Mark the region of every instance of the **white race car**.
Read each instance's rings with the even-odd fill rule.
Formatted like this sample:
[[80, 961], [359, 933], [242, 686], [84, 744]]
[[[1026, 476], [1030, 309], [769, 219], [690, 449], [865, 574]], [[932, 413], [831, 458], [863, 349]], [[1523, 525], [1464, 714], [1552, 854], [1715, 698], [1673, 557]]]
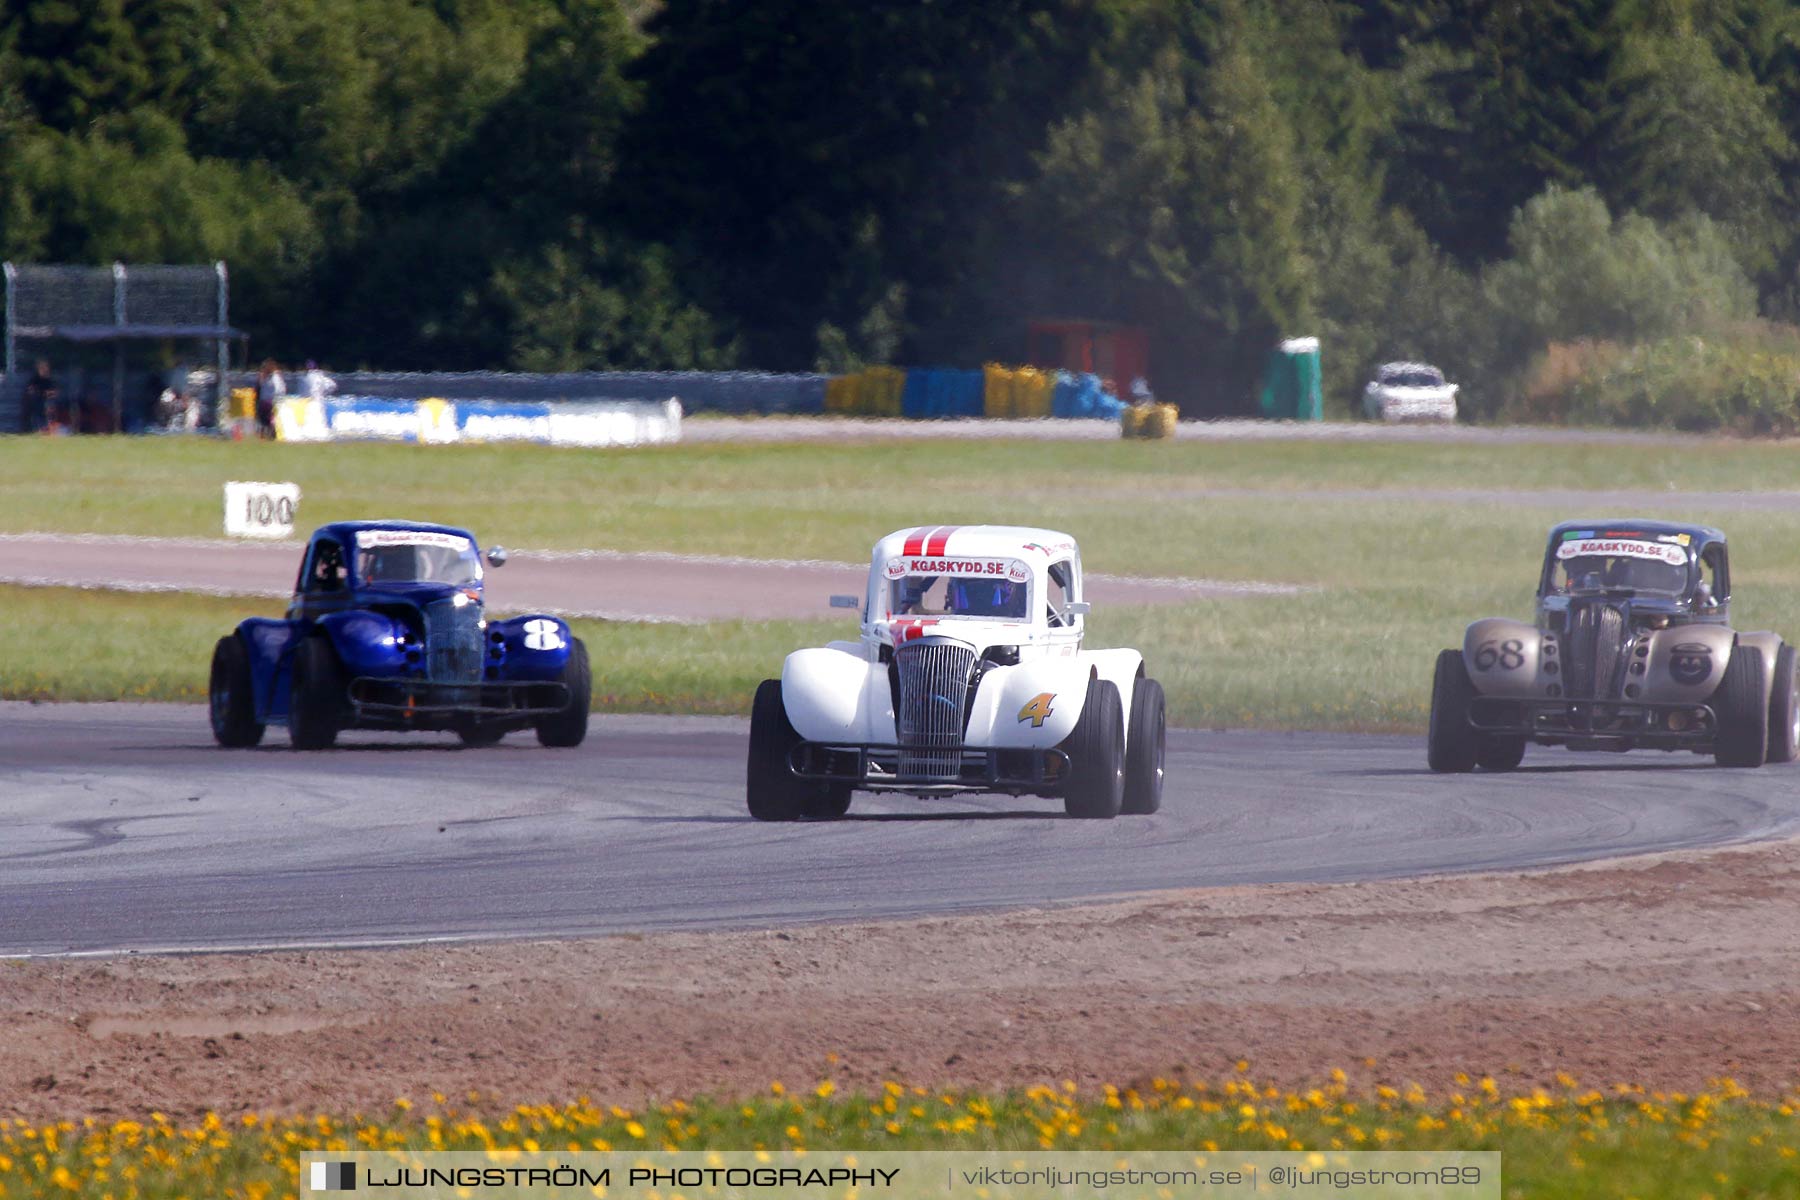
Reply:
[[1082, 645], [1086, 613], [1079, 550], [1068, 535], [1040, 529], [996, 526], [938, 526], [896, 531], [875, 544], [865, 596], [833, 596], [833, 606], [862, 609], [861, 638], [790, 653], [779, 680], [765, 680], [754, 698], [748, 759], [747, 803], [758, 820], [835, 819], [847, 813], [853, 790], [894, 791], [929, 797], [963, 791], [1061, 797], [1069, 816], [1094, 818], [1153, 813], [1160, 805], [1164, 774], [1165, 696], [1135, 649], [1085, 650]]
[[1363, 403], [1365, 415], [1372, 420], [1395, 421], [1456, 421], [1458, 411], [1457, 398], [1459, 387], [1446, 381], [1442, 372], [1434, 366], [1415, 362], [1393, 362], [1378, 366], [1375, 378], [1365, 388]]

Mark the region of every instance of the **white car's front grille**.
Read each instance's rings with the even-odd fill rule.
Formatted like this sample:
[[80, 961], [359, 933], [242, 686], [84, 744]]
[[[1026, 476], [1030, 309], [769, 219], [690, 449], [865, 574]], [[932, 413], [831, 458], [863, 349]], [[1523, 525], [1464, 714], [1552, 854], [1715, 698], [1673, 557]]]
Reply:
[[910, 782], [954, 781], [960, 773], [968, 685], [976, 662], [973, 650], [965, 645], [925, 638], [897, 648], [895, 655], [898, 677], [897, 734], [902, 749], [898, 763], [900, 780]]

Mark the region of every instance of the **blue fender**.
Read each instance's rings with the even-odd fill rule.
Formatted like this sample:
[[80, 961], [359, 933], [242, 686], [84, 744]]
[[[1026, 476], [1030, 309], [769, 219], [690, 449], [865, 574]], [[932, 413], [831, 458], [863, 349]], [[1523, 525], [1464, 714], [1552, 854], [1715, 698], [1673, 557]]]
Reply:
[[400, 643], [407, 630], [403, 623], [380, 613], [356, 609], [326, 614], [317, 620], [316, 625], [331, 641], [348, 677], [391, 677], [402, 673], [406, 663], [406, 648]]
[[258, 721], [262, 723], [285, 723], [288, 701], [288, 667], [298, 632], [297, 624], [288, 620], [268, 618], [249, 618], [239, 624], [235, 632], [246, 647], [251, 668], [253, 697]]
[[489, 677], [508, 680], [559, 681], [570, 656], [574, 636], [568, 625], [561, 619], [543, 614], [528, 614], [500, 621], [490, 621], [487, 628]]

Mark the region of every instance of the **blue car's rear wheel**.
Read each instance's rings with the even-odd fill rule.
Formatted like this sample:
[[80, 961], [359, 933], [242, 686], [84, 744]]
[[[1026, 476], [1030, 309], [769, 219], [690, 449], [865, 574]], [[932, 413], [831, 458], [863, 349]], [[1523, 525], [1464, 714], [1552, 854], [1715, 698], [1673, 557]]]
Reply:
[[219, 639], [212, 660], [209, 684], [209, 706], [211, 727], [216, 740], [222, 747], [239, 748], [257, 746], [264, 735], [265, 725], [256, 721], [251, 670], [247, 650], [236, 633]]
[[294, 655], [288, 728], [291, 745], [297, 750], [314, 750], [332, 747], [344, 723], [347, 703], [347, 688], [337, 655], [329, 640], [323, 637], [311, 637], [301, 642]]

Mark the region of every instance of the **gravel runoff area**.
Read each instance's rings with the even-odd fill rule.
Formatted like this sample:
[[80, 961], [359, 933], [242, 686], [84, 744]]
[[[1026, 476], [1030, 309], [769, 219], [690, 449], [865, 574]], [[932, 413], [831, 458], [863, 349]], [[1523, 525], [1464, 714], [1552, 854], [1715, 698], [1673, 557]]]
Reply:
[[1693, 1089], [1720, 1075], [1770, 1094], [1800, 1081], [1800, 841], [1667, 854], [1550, 871], [1355, 884], [1263, 886], [1171, 893], [1080, 907], [760, 932], [639, 934], [553, 943], [431, 946], [375, 951], [22, 960], [0, 963], [0, 1113], [37, 1120], [59, 1117], [383, 1109], [395, 1098], [481, 1091], [494, 1105], [588, 1097], [631, 1105], [675, 1096], [764, 1094], [773, 1079], [798, 1087], [831, 1077], [841, 1090], [877, 1090], [889, 1078], [930, 1086], [1002, 1087], [1061, 1081], [1133, 1083], [1157, 1075], [1220, 1080], [1245, 1058], [1255, 1079], [1293, 1086], [1325, 1081], [1336, 1066], [1358, 1087], [1414, 1081], [1443, 1096], [1457, 1072], [1491, 1073], [1508, 1092], [1549, 1084], [1563, 1070], [1587, 1085]]

